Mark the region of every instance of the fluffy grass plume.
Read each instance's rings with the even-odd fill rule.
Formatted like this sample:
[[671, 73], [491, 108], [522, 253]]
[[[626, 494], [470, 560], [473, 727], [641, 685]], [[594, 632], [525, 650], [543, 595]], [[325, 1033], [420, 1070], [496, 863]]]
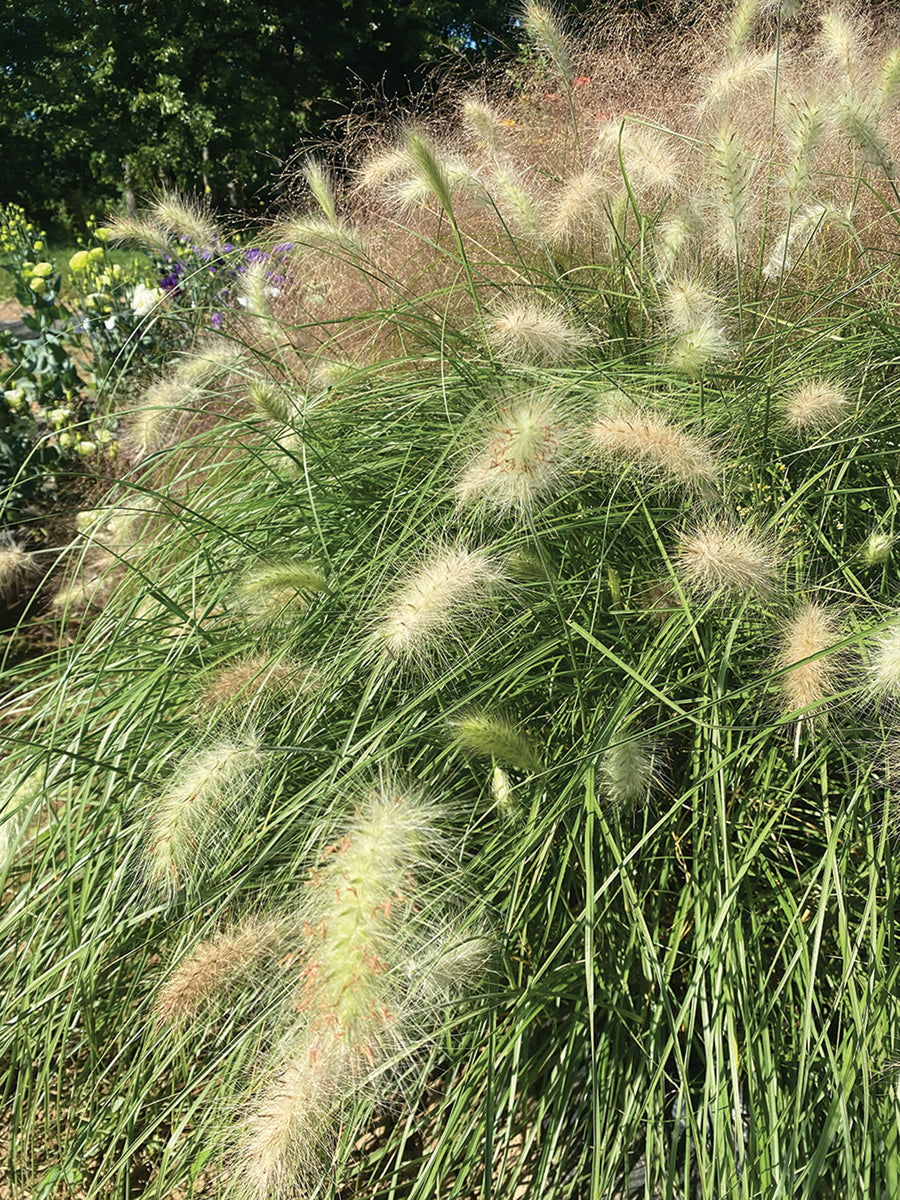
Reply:
[[603, 793], [615, 808], [628, 809], [644, 800], [655, 781], [654, 751], [648, 739], [640, 737], [620, 741], [607, 748], [601, 759], [599, 777]]
[[221, 995], [230, 985], [243, 976], [263, 958], [273, 955], [283, 943], [287, 930], [285, 922], [272, 916], [246, 921], [202, 943], [180, 961], [160, 987], [154, 1003], [154, 1016], [163, 1023], [174, 1024], [193, 1019], [204, 1005]]
[[308, 686], [310, 673], [298, 661], [283, 658], [273, 661], [267, 656], [257, 653], [249, 653], [215, 672], [206, 680], [197, 697], [197, 707], [212, 713], [235, 704], [246, 708], [285, 697]]
[[863, 561], [867, 567], [883, 566], [890, 558], [896, 539], [895, 535], [885, 531], [873, 531], [866, 540], [861, 549], [860, 553]]
[[[465, 975], [471, 985], [483, 965], [483, 953], [471, 954], [454, 939], [449, 923], [423, 925], [416, 898], [417, 879], [439, 867], [438, 809], [420, 792], [386, 784], [372, 793], [339, 842], [328, 846], [311, 876], [300, 909], [305, 931], [294, 1010], [301, 1015], [297, 1028], [283, 1039], [267, 1072], [269, 1079], [241, 1127], [235, 1160], [243, 1194], [255, 1200], [286, 1197], [321, 1177], [337, 1108], [358, 1093], [385, 1096], [391, 1084], [384, 1063], [406, 1053], [434, 1022], [447, 993], [444, 985]], [[449, 969], [462, 950], [462, 971]]]
[[502, 406], [477, 451], [459, 477], [454, 488], [455, 497], [462, 505], [479, 505], [499, 511], [528, 512], [552, 495], [565, 480], [571, 465], [576, 428], [553, 395], [537, 393], [517, 402]]
[[263, 759], [258, 739], [248, 732], [239, 739], [224, 738], [186, 756], [160, 794], [151, 805], [143, 857], [144, 878], [152, 888], [170, 894], [189, 884], [205, 868], [209, 838], [221, 815], [244, 798], [258, 773]]
[[486, 332], [489, 344], [500, 357], [515, 363], [538, 365], [567, 361], [590, 342], [586, 332], [573, 326], [560, 309], [549, 304], [521, 303], [505, 307], [486, 323]]
[[503, 717], [487, 711], [475, 711], [451, 722], [451, 727], [456, 743], [467, 753], [476, 757], [492, 758], [500, 765], [526, 772], [533, 772], [540, 769], [540, 761], [529, 741], [512, 723]]
[[775, 584], [777, 560], [771, 545], [741, 526], [719, 519], [707, 519], [681, 535], [678, 541], [677, 568], [683, 583], [693, 590], [710, 593], [723, 589], [740, 593], [768, 593]]
[[894, 699], [900, 694], [900, 621], [895, 621], [875, 639], [870, 655], [868, 667], [868, 678], [872, 691], [878, 696]]
[[308, 561], [292, 558], [262, 562], [251, 568], [241, 579], [235, 589], [235, 604], [254, 625], [263, 628], [289, 621], [297, 616], [307, 606], [312, 595], [327, 590], [327, 583], [320, 569]]
[[0, 600], [8, 603], [17, 599], [28, 579], [38, 574], [38, 570], [33, 556], [20, 545], [11, 535], [4, 533], [0, 535]]
[[540, 4], [532, 0], [526, 0], [521, 11], [521, 19], [524, 30], [540, 53], [544, 55], [563, 82], [568, 82], [575, 72], [574, 59], [557, 17], [550, 6]]
[[716, 481], [719, 471], [711, 445], [703, 437], [685, 432], [659, 413], [637, 406], [619, 405], [611, 412], [598, 418], [587, 430], [588, 442], [595, 455], [610, 464], [632, 463], [644, 470], [660, 476], [669, 481], [696, 490], [710, 488]]
[[734, 347], [720, 323], [714, 319], [704, 319], [694, 328], [684, 334], [671, 345], [668, 355], [668, 363], [675, 370], [691, 377], [701, 376], [707, 369], [717, 362], [727, 358], [734, 352]]
[[464, 632], [503, 580], [503, 573], [490, 555], [483, 551], [453, 545], [435, 550], [387, 594], [376, 619], [373, 634], [375, 647], [385, 650], [390, 659], [400, 661], [427, 657], [449, 643], [461, 641]]
[[840, 638], [840, 625], [836, 614], [823, 605], [811, 601], [803, 604], [797, 612], [785, 622], [781, 634], [777, 661], [780, 668], [785, 669], [780, 682], [783, 704], [785, 712], [801, 712], [820, 709], [824, 701], [833, 693], [837, 678], [837, 659], [835, 654], [826, 653]]
[[845, 390], [833, 380], [821, 379], [811, 381], [793, 390], [785, 396], [782, 402], [786, 425], [795, 433], [820, 433], [829, 431], [846, 416], [849, 406], [849, 401]]

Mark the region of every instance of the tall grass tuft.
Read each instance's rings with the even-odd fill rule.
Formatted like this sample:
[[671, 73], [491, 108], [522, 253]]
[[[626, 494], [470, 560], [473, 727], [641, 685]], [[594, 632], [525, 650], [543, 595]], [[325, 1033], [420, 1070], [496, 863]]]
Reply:
[[[10, 1196], [104, 1200], [125, 1196], [448, 1198], [792, 1197], [900, 1196], [900, 968], [895, 933], [898, 635], [897, 278], [898, 33], [887, 5], [865, 15], [751, 2], [680, 35], [605, 17], [591, 48], [536, 0], [519, 10], [523, 49], [478, 82], [439, 87], [400, 128], [357, 122], [347, 146], [305, 161], [285, 183], [285, 210], [215, 331], [120, 403], [119, 477], [100, 487], [35, 597], [28, 560], [44, 561], [27, 522], [0, 545], [0, 597], [13, 632], [4, 650], [0, 1051], [8, 1136], [0, 1144]], [[121, 229], [155, 247], [209, 234], [212, 215], [170, 196]]]

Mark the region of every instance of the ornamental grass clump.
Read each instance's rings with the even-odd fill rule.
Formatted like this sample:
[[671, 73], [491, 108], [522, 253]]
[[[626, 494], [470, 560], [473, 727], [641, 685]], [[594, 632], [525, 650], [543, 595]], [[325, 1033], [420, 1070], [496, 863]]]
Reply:
[[[400, 129], [351, 119], [347, 142], [286, 176], [279, 225], [259, 234], [258, 307], [236, 305], [155, 383], [159, 414], [120, 456], [108, 495], [98, 479], [79, 533], [49, 576], [75, 618], [46, 628], [40, 592], [4, 644], [1, 721], [11, 785], [3, 790], [0, 1044], [15, 1151], [4, 1160], [12, 1193], [47, 1197], [74, 1187], [84, 1200], [208, 1191], [254, 1200], [307, 1196], [591, 1200], [629, 1194], [816, 1197], [900, 1194], [900, 1101], [884, 1082], [900, 1029], [894, 921], [898, 573], [896, 180], [899, 29], [883, 4], [868, 21], [745, 0], [725, 24], [698, 15], [694, 34], [610, 14], [600, 47], [586, 48], [536, 1], [521, 18], [522, 53], [472, 85], [438, 86]], [[144, 401], [136, 387], [110, 421], [135, 430]], [[846, 123], [853, 110], [873, 126], [868, 143]], [[29, 552], [40, 530], [23, 524], [11, 534]]]

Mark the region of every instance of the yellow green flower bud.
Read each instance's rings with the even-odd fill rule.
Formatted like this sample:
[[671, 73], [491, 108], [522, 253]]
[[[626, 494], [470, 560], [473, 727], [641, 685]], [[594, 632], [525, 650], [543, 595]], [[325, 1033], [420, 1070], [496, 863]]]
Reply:
[[79, 272], [84, 271], [87, 267], [89, 263], [89, 255], [87, 251], [83, 250], [79, 250], [69, 258], [69, 266], [72, 271]]
[[53, 265], [45, 260], [36, 264], [32, 269], [33, 275], [45, 279], [50, 277], [53, 273]]
[[31, 276], [28, 282], [29, 287], [36, 295], [43, 295], [47, 289], [47, 284], [44, 278], [37, 276]]
[[81, 441], [76, 444], [76, 453], [83, 458], [89, 458], [96, 454], [97, 448], [95, 443], [88, 441]]
[[72, 434], [66, 431], [62, 431], [58, 436], [58, 440], [59, 446], [63, 449], [70, 449], [74, 443], [74, 439]]

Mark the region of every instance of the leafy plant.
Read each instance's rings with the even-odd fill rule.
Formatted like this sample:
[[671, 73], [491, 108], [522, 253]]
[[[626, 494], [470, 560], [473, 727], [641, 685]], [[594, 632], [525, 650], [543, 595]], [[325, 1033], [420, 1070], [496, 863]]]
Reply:
[[10, 680], [5, 934], [13, 983], [2, 1005], [16, 1185], [50, 1195], [74, 1177], [88, 1196], [215, 1187], [224, 1195], [509, 1196], [841, 1196], [891, 1191], [899, 1177], [893, 863], [896, 810], [896, 348], [892, 142], [897, 53], [848, 19], [824, 13], [820, 42], [792, 32], [787, 14], [742, 4], [719, 38], [720, 56], [665, 92], [666, 60], [648, 116], [606, 116], [623, 63], [615, 54], [589, 62], [548, 11], [527, 6], [541, 88], [521, 78], [511, 100], [460, 97], [456, 136], [414, 128], [373, 150], [346, 187], [318, 160], [303, 168], [312, 209], [285, 220], [270, 241], [293, 244], [276, 292], [269, 263], [251, 264], [220, 330], [132, 402], [127, 459], [102, 511], [87, 515], [56, 604], [74, 645]]

